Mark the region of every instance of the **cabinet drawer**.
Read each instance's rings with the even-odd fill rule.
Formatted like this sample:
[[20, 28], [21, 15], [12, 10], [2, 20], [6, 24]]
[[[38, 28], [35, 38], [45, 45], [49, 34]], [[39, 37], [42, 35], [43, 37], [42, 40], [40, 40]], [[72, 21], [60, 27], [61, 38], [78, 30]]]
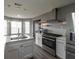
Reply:
[[20, 45], [18, 45], [14, 44], [16, 45], [11, 45], [7, 46], [7, 49], [8, 51], [13, 50], [20, 48]]

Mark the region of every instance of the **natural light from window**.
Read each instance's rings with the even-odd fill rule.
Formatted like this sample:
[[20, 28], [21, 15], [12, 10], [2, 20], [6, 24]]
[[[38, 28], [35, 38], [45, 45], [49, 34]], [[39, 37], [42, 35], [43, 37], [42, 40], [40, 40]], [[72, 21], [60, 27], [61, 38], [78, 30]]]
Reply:
[[4, 28], [5, 30], [6, 29], [5, 31], [4, 29], [4, 36], [5, 35], [7, 35], [7, 26], [7, 22], [8, 21], [4, 20]]
[[30, 23], [31, 22], [27, 21], [25, 23], [25, 33], [30, 33]]
[[22, 23], [21, 22], [13, 21], [11, 23], [11, 34], [14, 34], [21, 33], [22, 29], [21, 30], [22, 26]]
[[75, 12], [72, 13], [73, 24], [75, 25]]

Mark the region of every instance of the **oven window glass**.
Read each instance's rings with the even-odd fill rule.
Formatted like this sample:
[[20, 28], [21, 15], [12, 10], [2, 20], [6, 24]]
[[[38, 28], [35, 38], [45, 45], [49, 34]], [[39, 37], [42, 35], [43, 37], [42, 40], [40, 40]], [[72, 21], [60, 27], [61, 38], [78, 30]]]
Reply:
[[47, 45], [46, 46], [51, 48], [54, 49], [56, 45], [55, 43], [57, 42], [49, 40], [48, 40], [44, 38], [43, 39], [43, 45]]

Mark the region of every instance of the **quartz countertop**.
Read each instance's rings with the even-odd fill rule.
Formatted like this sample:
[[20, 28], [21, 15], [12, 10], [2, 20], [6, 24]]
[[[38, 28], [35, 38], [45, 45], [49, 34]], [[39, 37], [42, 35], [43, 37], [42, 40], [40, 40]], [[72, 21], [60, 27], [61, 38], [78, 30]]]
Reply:
[[6, 36], [6, 43], [10, 42], [14, 42], [18, 41], [27, 40], [34, 39], [32, 35], [26, 35], [26, 37], [22, 37], [12, 36]]

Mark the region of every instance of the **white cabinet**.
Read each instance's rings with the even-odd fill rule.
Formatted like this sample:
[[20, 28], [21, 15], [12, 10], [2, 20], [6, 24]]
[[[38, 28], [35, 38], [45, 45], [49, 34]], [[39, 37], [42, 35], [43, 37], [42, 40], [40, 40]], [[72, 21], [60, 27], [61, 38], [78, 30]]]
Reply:
[[61, 58], [64, 59], [66, 58], [66, 38], [64, 37], [60, 37], [62, 38], [57, 38], [56, 43], [56, 55]]
[[32, 55], [33, 51], [33, 44], [34, 40], [29, 40], [25, 41], [19, 42], [14, 42], [13, 44], [13, 42], [6, 45], [5, 54], [5, 59], [30, 59], [28, 58], [32, 57], [33, 53]]
[[19, 59], [19, 55], [18, 57], [19, 53], [19, 48], [20, 46], [16, 44], [11, 44], [9, 45], [5, 45], [7, 46], [6, 50], [6, 54], [5, 52], [6, 56], [5, 59]]
[[35, 38], [35, 43], [41, 47], [42, 47], [42, 34], [41, 33], [37, 33], [35, 34], [36, 40]]
[[21, 46], [22, 58], [23, 59], [28, 59], [32, 57], [33, 55], [33, 41], [31, 41], [33, 40], [29, 41], [25, 43], [24, 42]]
[[9, 51], [8, 51], [7, 55], [7, 59], [19, 59], [18, 53], [19, 55], [19, 51], [16, 47], [15, 49], [13, 49]]

